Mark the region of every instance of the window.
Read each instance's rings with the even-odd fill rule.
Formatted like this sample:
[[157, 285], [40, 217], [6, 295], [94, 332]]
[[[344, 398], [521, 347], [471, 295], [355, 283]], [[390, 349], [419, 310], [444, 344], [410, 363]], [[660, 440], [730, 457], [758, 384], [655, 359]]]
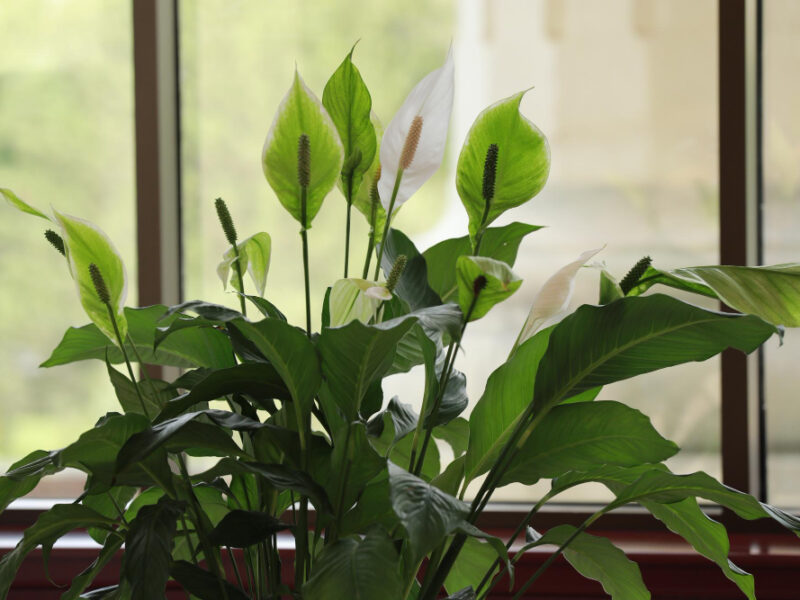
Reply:
[[[299, 247], [295, 226], [275, 202], [259, 168], [259, 152], [274, 111], [289, 84], [295, 59], [302, 75], [316, 92], [359, 35], [355, 59], [374, 95], [374, 108], [386, 124], [408, 89], [422, 75], [439, 64], [452, 37], [457, 64], [457, 89], [449, 152], [441, 172], [401, 211], [397, 224], [422, 247], [465, 231], [465, 220], [451, 182], [460, 143], [478, 110], [533, 83], [522, 109], [550, 138], [554, 162], [550, 183], [543, 194], [508, 218], [551, 226], [530, 236], [520, 253], [519, 268], [526, 283], [501, 314], [472, 326], [461, 368], [470, 376], [470, 397], [476, 401], [493, 366], [482, 357], [506, 352], [523, 320], [535, 291], [550, 273], [586, 249], [608, 244], [601, 256], [620, 277], [645, 252], [664, 268], [713, 263], [739, 261], [751, 240], [736, 228], [744, 218], [744, 196], [729, 192], [754, 179], [751, 171], [736, 168], [745, 155], [731, 139], [746, 140], [745, 119], [753, 98], [744, 103], [744, 74], [750, 55], [745, 54], [744, 8], [758, 3], [681, 0], [608, 0], [595, 6], [573, 0], [448, 0], [407, 2], [395, 7], [354, 0], [347, 4], [348, 23], [340, 24], [343, 2], [282, 5], [240, 2], [176, 2], [177, 28], [162, 20], [176, 17], [169, 3], [134, 2], [137, 112], [148, 101], [155, 111], [137, 121], [139, 240], [141, 302], [150, 303], [178, 292], [166, 289], [179, 255], [166, 241], [181, 239], [175, 190], [181, 190], [183, 296], [229, 303], [212, 269], [225, 246], [211, 205], [214, 197], [224, 196], [238, 222], [273, 234], [276, 254], [267, 289], [280, 289], [280, 304], [294, 320], [301, 320], [285, 290], [301, 290], [292, 262]], [[744, 468], [739, 458], [758, 454], [759, 438], [746, 435], [755, 421], [747, 417], [756, 401], [730, 374], [749, 372], [729, 357], [608, 388], [603, 397], [627, 400], [654, 418], [661, 431], [685, 447], [679, 470], [703, 469], [758, 494], [759, 464]], [[334, 192], [327, 200], [311, 237], [312, 275], [319, 291], [339, 269], [344, 205]], [[788, 488], [797, 442], [779, 433], [780, 419], [768, 422], [771, 473], [789, 473], [773, 479], [776, 503], [800, 505], [800, 491]], [[787, 20], [770, 12], [791, 4], [765, 3], [765, 112], [767, 179], [770, 183], [770, 99], [783, 93], [783, 106], [792, 106], [791, 87], [773, 92], [769, 82], [770, 55], [792, 61], [792, 55], [769, 45], [780, 43], [780, 31], [770, 38], [770, 23], [788, 29]], [[81, 12], [100, 22], [122, 23], [119, 30], [130, 36], [130, 15], [104, 16], [98, 6], [81, 4]], [[128, 149], [96, 153], [102, 164], [109, 155], [132, 157], [129, 121], [113, 130], [128, 132], [113, 141]], [[132, 231], [129, 221], [92, 215], [120, 241]], [[575, 296], [580, 302], [594, 301], [597, 281], [587, 271]], [[767, 262], [797, 258], [796, 246], [764, 251]], [[115, 90], [131, 101], [129, 61], [113, 75], [127, 79]], [[767, 349], [767, 394], [784, 375], [772, 375], [774, 348]], [[129, 53], [130, 41], [106, 26], [100, 31]], [[797, 138], [786, 124], [780, 143], [796, 152]], [[765, 234], [770, 235], [771, 189], [768, 182]], [[363, 260], [363, 249], [355, 243], [350, 260]], [[509, 490], [502, 500], [523, 500], [519, 491]], [[102, 380], [105, 373], [96, 364], [86, 366]], [[497, 341], [498, 330], [508, 331], [509, 340]], [[62, 327], [46, 322], [47, 336]], [[114, 183], [116, 193], [133, 188], [129, 185]], [[46, 189], [28, 197], [52, 197]], [[30, 172], [41, 175], [41, 165], [35, 163]], [[357, 218], [356, 241], [364, 230]], [[415, 385], [412, 377], [397, 386]]]

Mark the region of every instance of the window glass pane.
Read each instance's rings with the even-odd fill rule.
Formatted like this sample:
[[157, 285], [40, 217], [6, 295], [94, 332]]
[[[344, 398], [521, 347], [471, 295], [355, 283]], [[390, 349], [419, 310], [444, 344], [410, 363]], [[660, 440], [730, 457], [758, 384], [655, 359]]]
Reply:
[[[19, 0], [0, 3], [0, 186], [11, 188], [23, 199], [46, 211], [51, 204], [61, 211], [93, 220], [111, 236], [128, 265], [130, 304], [135, 303], [136, 291], [133, 161], [133, 126], [130, 3], [99, 0]], [[89, 321], [82, 309], [64, 260], [48, 245], [42, 234], [48, 225], [43, 221], [15, 211], [2, 201], [0, 224], [0, 270], [3, 280], [0, 308], [0, 375], [0, 470], [37, 448], [57, 449], [73, 441], [102, 415], [118, 406], [103, 363], [94, 361], [47, 369], [39, 369], [68, 327], [85, 325]], [[48, 478], [34, 494], [53, 497], [76, 496], [84, 480], [66, 472], [64, 477]]]
[[[793, 75], [800, 69], [800, 48], [797, 43], [797, 32], [800, 25], [800, 5], [790, 0], [772, 0], [764, 3], [763, 26], [763, 91], [764, 173], [765, 190], [763, 220], [764, 259], [765, 265], [800, 261], [800, 170], [800, 115], [797, 108], [800, 104], [800, 84]], [[797, 434], [797, 425], [800, 421], [800, 405], [797, 401], [796, 377], [798, 360], [800, 356], [800, 338], [796, 330], [788, 329], [781, 348], [773, 341], [765, 349], [765, 386], [767, 417], [768, 469], [768, 492], [770, 502], [784, 506], [800, 507], [800, 439]]]
[[[409, 233], [421, 250], [444, 238], [466, 234], [466, 219], [453, 183], [459, 147], [478, 112], [493, 102], [533, 85], [521, 110], [549, 136], [554, 162], [546, 191], [527, 206], [510, 212], [502, 222], [516, 220], [549, 226], [523, 243], [516, 269], [526, 282], [503, 307], [468, 328], [464, 352], [456, 366], [467, 374], [470, 398], [477, 403], [489, 374], [509, 352], [538, 288], [554, 271], [586, 250], [607, 245], [600, 257], [619, 278], [645, 253], [663, 268], [715, 263], [718, 255], [716, 0], [681, 0], [670, 2], [619, 0], [591, 3], [569, 0], [466, 0], [458, 2], [409, 2], [397, 6], [359, 1], [284, 5], [219, 2], [181, 3], [186, 299], [202, 297], [234, 305], [234, 298], [223, 295], [212, 270], [226, 246], [211, 204], [217, 195], [226, 198], [244, 237], [263, 229], [273, 235], [274, 257], [267, 294], [297, 323], [303, 322], [303, 294], [298, 227], [277, 202], [262, 176], [258, 156], [272, 116], [291, 80], [294, 63], [317, 94], [356, 38], [361, 38], [354, 58], [373, 94], [374, 110], [386, 124], [415, 81], [441, 63], [452, 38], [456, 62], [456, 95], [449, 150], [442, 169], [399, 213], [395, 226]], [[719, 369], [716, 361], [666, 371], [606, 389], [600, 397], [628, 402], [651, 415], [661, 431], [684, 447], [684, 454], [672, 464], [677, 471], [702, 469], [719, 476]], [[318, 303], [324, 287], [342, 275], [344, 202], [336, 191], [326, 201], [310, 233], [313, 297]], [[386, 398], [397, 392], [402, 401], [418, 404], [421, 377], [416, 372], [386, 384]], [[596, 302], [598, 271], [588, 269], [580, 274], [575, 302]], [[358, 216], [352, 260], [363, 261], [364, 228]], [[503, 489], [495, 499], [530, 499], [534, 491]], [[572, 500], [593, 500], [603, 493], [596, 490]]]

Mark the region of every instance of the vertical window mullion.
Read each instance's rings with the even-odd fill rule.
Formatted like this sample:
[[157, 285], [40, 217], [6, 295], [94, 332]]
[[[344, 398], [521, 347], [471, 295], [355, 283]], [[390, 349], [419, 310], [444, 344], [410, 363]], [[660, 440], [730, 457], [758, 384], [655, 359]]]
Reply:
[[[719, 92], [720, 264], [742, 265], [755, 264], [758, 259], [758, 237], [757, 214], [759, 203], [758, 167], [757, 88], [758, 61], [757, 46], [756, 0], [719, 0]], [[756, 356], [749, 358], [736, 351], [728, 350], [722, 354], [722, 470], [724, 483], [757, 496], [763, 496], [763, 459], [760, 440], [761, 420], [758, 363]]]
[[137, 220], [137, 237], [139, 269], [139, 304], [143, 306], [159, 303], [177, 304], [181, 297], [180, 233], [179, 106], [178, 99], [176, 6], [174, 2], [155, 0], [133, 0], [136, 146]]

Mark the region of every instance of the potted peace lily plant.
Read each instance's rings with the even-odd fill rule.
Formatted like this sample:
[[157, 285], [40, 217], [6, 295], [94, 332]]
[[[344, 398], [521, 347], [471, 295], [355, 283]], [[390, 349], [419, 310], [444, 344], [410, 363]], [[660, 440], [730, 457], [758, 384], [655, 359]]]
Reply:
[[[526, 548], [549, 544], [554, 552], [519, 590], [517, 599], [562, 552], [580, 574], [599, 580], [612, 598], [649, 598], [636, 565], [606, 539], [585, 532], [598, 517], [630, 503], [638, 503], [718, 565], [747, 598], [754, 598], [753, 577], [729, 562], [725, 529], [702, 513], [697, 498], [723, 505], [745, 519], [771, 518], [792, 531], [800, 531], [799, 519], [725, 486], [704, 473], [674, 474], [662, 463], [679, 449], [659, 434], [644, 414], [621, 403], [596, 399], [606, 384], [677, 364], [707, 359], [730, 347], [749, 353], [784, 327], [800, 325], [797, 264], [755, 268], [715, 266], [662, 271], [643, 259], [619, 282], [603, 271], [600, 304], [582, 306], [559, 321], [575, 274], [596, 251], [588, 251], [553, 275], [540, 291], [507, 360], [496, 367], [468, 418], [464, 374], [453, 368], [468, 326], [516, 291], [522, 283], [512, 270], [521, 239], [537, 228], [521, 223], [490, 227], [497, 216], [537, 195], [549, 174], [549, 149], [544, 135], [518, 110], [524, 92], [493, 104], [478, 116], [460, 151], [455, 184], [469, 217], [469, 232], [420, 252], [391, 222], [397, 210], [432, 175], [442, 160], [453, 97], [453, 57], [418, 83], [382, 135], [351, 51], [326, 84], [320, 103], [297, 73], [266, 137], [262, 168], [278, 199], [300, 224], [306, 305], [306, 326], [294, 326], [264, 294], [271, 247], [267, 232], [240, 239], [224, 201], [217, 200], [217, 212], [230, 247], [218, 269], [238, 294], [238, 310], [197, 300], [174, 306], [125, 307], [125, 266], [110, 240], [94, 224], [56, 211], [49, 217], [4, 188], [3, 195], [13, 206], [51, 222], [47, 237], [64, 256], [91, 324], [68, 331], [45, 366], [89, 359], [104, 360], [120, 406], [62, 450], [32, 451], [0, 478], [0, 510], [32, 489], [41, 478], [70, 466], [87, 474], [84, 492], [76, 501], [46, 510], [0, 562], [0, 597], [5, 598], [24, 556], [41, 544], [45, 561], [56, 539], [74, 529], [85, 529], [101, 546], [95, 561], [76, 577], [61, 598], [161, 598], [171, 578], [192, 598], [229, 600], [296, 597], [317, 600], [364, 598], [433, 600], [445, 590], [451, 599], [485, 598]], [[368, 248], [361, 276], [332, 281], [324, 299], [321, 331], [311, 331], [307, 232], [324, 199], [337, 184], [346, 201], [348, 224], [353, 205], [370, 221]], [[475, 526], [496, 489], [513, 482], [529, 483], [551, 479], [551, 490], [536, 502], [511, 539], [500, 541]], [[568, 488], [599, 481], [616, 496], [578, 527], [561, 525], [539, 533], [532, 528], [538, 510]], [[382, 379], [418, 365], [425, 373], [420, 415], [399, 400], [383, 398]], [[742, 314], [710, 311], [663, 294], [642, 295], [656, 283], [719, 299]], [[95, 577], [125, 545], [118, 585], [86, 592]], [[183, 375], [170, 382], [135, 376], [132, 363], [182, 367]], [[286, 580], [277, 536], [294, 536], [293, 576]], [[213, 466], [201, 472], [188, 470], [186, 456], [212, 457]], [[439, 444], [450, 445], [454, 460], [440, 465]], [[527, 544], [511, 553], [512, 543], [524, 533]], [[481, 483], [468, 501], [465, 490], [471, 482]], [[209, 408], [210, 401], [223, 401], [227, 409]], [[245, 287], [245, 273], [252, 276], [254, 290]], [[349, 256], [349, 227], [343, 243]]]

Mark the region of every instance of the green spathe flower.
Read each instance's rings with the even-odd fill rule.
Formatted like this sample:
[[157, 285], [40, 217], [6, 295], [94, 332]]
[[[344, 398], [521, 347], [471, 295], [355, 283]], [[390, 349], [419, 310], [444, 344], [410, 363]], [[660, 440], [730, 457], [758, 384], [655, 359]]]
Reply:
[[[525, 91], [495, 103], [486, 109], [477, 117], [468, 134], [458, 160], [456, 182], [459, 195], [469, 216], [469, 231], [473, 239], [503, 212], [524, 203], [536, 195], [545, 185], [549, 173], [550, 163], [549, 146], [543, 133], [518, 110]], [[485, 200], [487, 156], [493, 146], [491, 199]]]
[[454, 65], [451, 47], [443, 66], [431, 72], [414, 87], [386, 129], [381, 144], [380, 153], [381, 175], [379, 183], [379, 192], [384, 208], [388, 211], [398, 172], [402, 170], [402, 176], [397, 191], [394, 207], [399, 207], [431, 177], [441, 164], [444, 154], [454, 94]]
[[330, 327], [345, 325], [354, 320], [358, 320], [366, 324], [375, 316], [377, 310], [384, 301], [392, 299], [392, 294], [386, 287], [375, 282], [357, 278], [340, 279], [332, 286], [329, 298]]
[[506, 263], [486, 257], [464, 255], [458, 258], [456, 265], [458, 292], [458, 302], [464, 315], [469, 314], [469, 321], [477, 320], [489, 312], [492, 307], [512, 295], [520, 286], [522, 281]]
[[123, 311], [127, 295], [127, 276], [124, 264], [119, 253], [110, 239], [101, 229], [89, 221], [54, 211], [55, 220], [60, 226], [70, 270], [76, 285], [81, 304], [92, 322], [113, 342], [118, 343], [114, 327], [106, 306], [99, 297], [90, 273], [90, 265], [94, 264], [101, 274], [109, 295], [109, 304], [114, 314], [121, 337], [124, 341], [127, 331], [127, 322]]
[[[267, 180], [281, 203], [304, 228], [308, 227], [319, 210], [325, 197], [334, 186], [339, 176], [344, 157], [342, 145], [332, 120], [319, 100], [306, 85], [296, 70], [294, 79], [277, 112], [267, 136], [262, 153], [262, 167]], [[301, 197], [304, 187], [299, 180], [298, 147], [301, 136], [307, 136], [309, 165], [302, 165], [302, 171], [307, 174], [305, 223], [302, 214]]]
[[[271, 253], [271, 238], [267, 232], [260, 232], [243, 240], [237, 244], [239, 255], [239, 262], [242, 274], [246, 271], [250, 276], [259, 294], [264, 295], [270, 265]], [[223, 255], [223, 259], [217, 267], [217, 273], [221, 280], [225, 289], [229, 276], [232, 287], [240, 292], [238, 278], [234, 273], [231, 277], [230, 272], [237, 256], [232, 245]]]

